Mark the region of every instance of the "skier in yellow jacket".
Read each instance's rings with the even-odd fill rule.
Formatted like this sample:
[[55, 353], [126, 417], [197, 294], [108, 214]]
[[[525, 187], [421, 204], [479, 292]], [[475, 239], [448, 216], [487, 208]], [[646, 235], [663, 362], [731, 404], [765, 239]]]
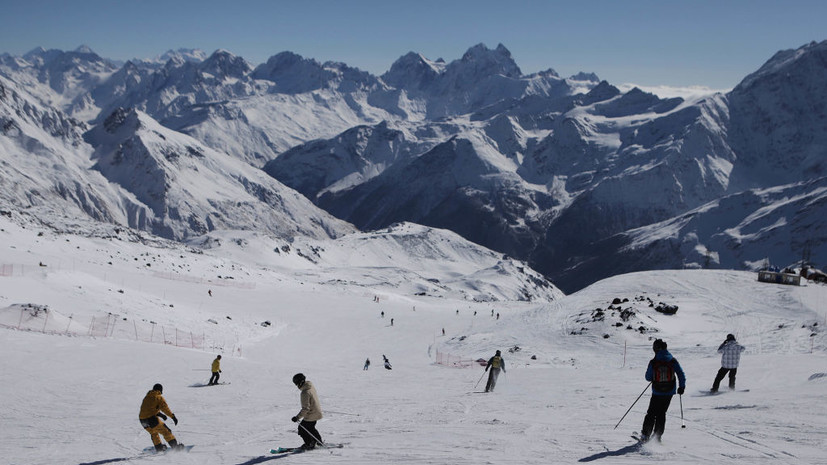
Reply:
[[312, 383], [301, 373], [297, 373], [293, 378], [293, 382], [301, 392], [300, 396], [301, 408], [300, 412], [290, 420], [294, 422], [299, 422], [298, 434], [302, 437], [304, 443], [301, 448], [307, 450], [312, 450], [318, 445], [324, 445], [320, 435], [316, 428], [316, 422], [323, 417], [318, 396]]
[[163, 421], [169, 416], [177, 426], [178, 419], [170, 409], [162, 395], [163, 388], [161, 384], [155, 384], [152, 389], [146, 395], [142, 402], [139, 414], [139, 420], [141, 425], [150, 435], [153, 443], [157, 451], [164, 451], [168, 447], [162, 443], [160, 436], [162, 435], [172, 449], [183, 448], [183, 444], [179, 444], [171, 431]]
[[485, 392], [491, 392], [494, 390], [500, 371], [504, 373], [506, 372], [504, 359], [503, 361], [500, 350], [497, 350], [494, 356], [489, 359], [486, 366], [485, 371], [487, 371], [491, 368], [485, 390]]
[[209, 381], [208, 385], [214, 385], [218, 384], [218, 380], [220, 376], [221, 371], [220, 366], [221, 355], [218, 355], [212, 363], [211, 369], [212, 375]]

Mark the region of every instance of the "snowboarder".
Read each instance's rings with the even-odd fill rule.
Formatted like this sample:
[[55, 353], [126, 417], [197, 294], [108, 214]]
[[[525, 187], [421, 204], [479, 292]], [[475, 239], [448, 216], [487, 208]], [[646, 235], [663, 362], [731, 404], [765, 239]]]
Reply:
[[719, 388], [720, 383], [727, 374], [729, 374], [729, 389], [734, 390], [735, 386], [735, 379], [740, 359], [741, 352], [745, 350], [744, 346], [738, 344], [733, 334], [728, 334], [725, 341], [718, 347], [718, 353], [722, 353], [721, 366], [716, 376], [712, 387], [711, 392], [717, 392]]
[[368, 370], [370, 365], [370, 361], [369, 358], [367, 358], [364, 365], [363, 369], [364, 371]]
[[383, 354], [384, 366], [387, 370], [392, 370], [392, 367], [387, 357]]
[[[656, 339], [653, 344], [654, 358], [649, 362], [645, 376], [646, 380], [651, 382], [652, 388], [652, 394], [647, 412], [644, 419], [640, 439], [642, 443], [649, 440], [653, 433], [658, 441], [660, 441], [665, 429], [666, 414], [674, 394], [682, 395], [685, 390], [686, 379], [684, 372], [676, 359], [668, 352], [666, 342], [660, 339]], [[676, 390], [676, 376], [679, 383]]]
[[160, 436], [162, 435], [169, 445], [169, 448], [174, 449], [184, 448], [184, 444], [179, 444], [170, 429], [165, 425], [164, 420], [170, 417], [176, 426], [178, 423], [178, 419], [170, 409], [162, 395], [163, 388], [161, 384], [155, 384], [152, 389], [148, 392], [143, 400], [140, 408], [139, 417], [140, 424], [150, 435], [156, 451], [164, 451], [168, 447], [162, 443]]
[[312, 450], [318, 445], [324, 445], [320, 435], [316, 428], [316, 422], [323, 417], [318, 396], [314, 386], [301, 372], [293, 376], [292, 381], [301, 392], [300, 397], [301, 409], [299, 413], [291, 419], [294, 422], [299, 422], [298, 433], [304, 442], [301, 448], [305, 450]]
[[211, 367], [212, 375], [207, 385], [218, 385], [218, 380], [220, 376], [221, 371], [220, 366], [221, 355], [218, 355], [212, 363]]
[[487, 371], [491, 368], [485, 390], [485, 392], [490, 392], [494, 390], [500, 371], [506, 373], [504, 360], [501, 356], [500, 350], [497, 350], [494, 356], [490, 358], [485, 367], [485, 371]]

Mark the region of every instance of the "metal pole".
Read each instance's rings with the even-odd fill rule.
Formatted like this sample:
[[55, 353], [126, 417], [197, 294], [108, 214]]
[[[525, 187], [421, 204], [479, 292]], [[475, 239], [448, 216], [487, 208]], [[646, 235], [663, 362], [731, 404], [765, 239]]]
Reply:
[[484, 371], [480, 378], [477, 382], [474, 387], [476, 389], [478, 385], [481, 381], [487, 371]]
[[651, 384], [651, 382], [650, 381], [635, 401], [621, 418], [614, 428], [615, 430], [633, 407], [645, 393]]
[[681, 416], [681, 420], [682, 424], [681, 426], [682, 428], [686, 428], [683, 411], [682, 400], [682, 395], [683, 394], [679, 395], [680, 406]]
[[305, 430], [316, 442], [320, 444], [324, 447], [328, 447], [327, 446], [320, 438], [318, 438], [315, 436], [306, 428], [299, 422], [299, 427]]

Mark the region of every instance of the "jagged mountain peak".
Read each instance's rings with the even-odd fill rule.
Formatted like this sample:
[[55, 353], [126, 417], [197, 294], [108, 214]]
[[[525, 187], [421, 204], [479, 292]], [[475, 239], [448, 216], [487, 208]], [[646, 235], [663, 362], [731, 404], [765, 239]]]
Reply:
[[512, 57], [511, 53], [504, 45], [500, 44], [493, 50], [489, 49], [485, 44], [481, 43], [468, 49], [460, 60], [450, 63], [449, 67], [460, 68], [472, 68], [476, 73], [487, 74], [501, 74], [513, 78], [517, 78], [522, 76], [522, 72]]
[[205, 60], [198, 65], [201, 71], [210, 73], [216, 76], [224, 76], [238, 78], [243, 78], [252, 71], [252, 68], [246, 60], [224, 49], [218, 49]]
[[175, 50], [169, 50], [157, 58], [155, 61], [164, 63], [173, 57], [177, 57], [187, 61], [196, 62], [201, 62], [207, 59], [208, 55], [203, 50], [195, 49], [180, 48]]
[[736, 87], [732, 92], [737, 92], [745, 88], [752, 86], [757, 81], [779, 73], [787, 72], [786, 70], [793, 68], [796, 63], [810, 59], [822, 64], [827, 63], [827, 40], [820, 42], [812, 42], [796, 49], [789, 49], [780, 51], [775, 54], [755, 72], [748, 75]]
[[75, 49], [74, 52], [84, 54], [93, 54], [97, 55], [88, 45], [84, 44], [82, 44]]
[[601, 82], [601, 81], [596, 73], [579, 72], [578, 74], [572, 75], [569, 79], [576, 81], [584, 81], [597, 82]]

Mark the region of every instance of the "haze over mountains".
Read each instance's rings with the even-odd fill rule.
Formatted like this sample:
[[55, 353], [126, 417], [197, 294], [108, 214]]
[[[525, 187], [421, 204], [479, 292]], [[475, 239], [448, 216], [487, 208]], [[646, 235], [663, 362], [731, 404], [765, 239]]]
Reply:
[[220, 229], [253, 230], [281, 237], [335, 238], [358, 230], [377, 230], [402, 221], [451, 230], [468, 240], [528, 263], [568, 293], [604, 277], [631, 271], [666, 268], [755, 269], [767, 260], [782, 266], [803, 259], [824, 260], [827, 247], [827, 87], [827, 45], [826, 41], [779, 52], [727, 94], [665, 99], [635, 88], [626, 92], [588, 72], [565, 78], [551, 70], [525, 76], [505, 46], [475, 45], [456, 61], [432, 60], [414, 52], [403, 55], [380, 77], [337, 62], [322, 63], [285, 51], [256, 66], [223, 49], [211, 53], [182, 50], [157, 59], [115, 63], [84, 47], [71, 51], [36, 49], [21, 57], [0, 54], [0, 208], [6, 212], [35, 216], [45, 223], [68, 225], [79, 218], [142, 230], [167, 239], [186, 240]]

